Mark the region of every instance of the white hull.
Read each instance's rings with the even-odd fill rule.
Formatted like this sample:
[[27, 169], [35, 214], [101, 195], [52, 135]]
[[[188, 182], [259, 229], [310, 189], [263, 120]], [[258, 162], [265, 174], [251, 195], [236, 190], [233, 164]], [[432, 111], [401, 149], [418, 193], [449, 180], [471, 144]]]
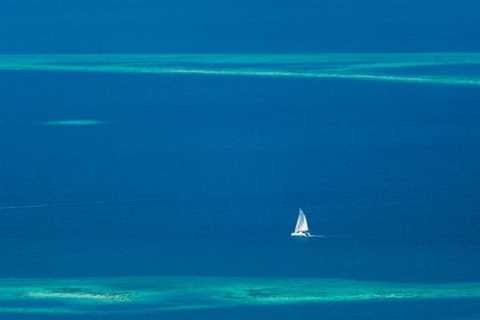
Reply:
[[295, 237], [310, 237], [311, 235], [307, 232], [294, 232], [290, 234], [292, 235], [290, 236]]

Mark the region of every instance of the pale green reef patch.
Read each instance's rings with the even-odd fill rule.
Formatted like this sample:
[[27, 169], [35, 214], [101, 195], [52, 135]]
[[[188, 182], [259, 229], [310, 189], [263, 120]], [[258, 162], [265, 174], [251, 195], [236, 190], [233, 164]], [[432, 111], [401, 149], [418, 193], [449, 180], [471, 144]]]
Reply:
[[[480, 53], [402, 53], [340, 54], [329, 54], [106, 54], [96, 55], [80, 54], [58, 55], [0, 55], [0, 71], [40, 71], [63, 72], [114, 73], [172, 75], [225, 76], [236, 76], [286, 78], [345, 79], [360, 81], [378, 81], [451, 85], [480, 86]], [[406, 74], [402, 71], [413, 69], [419, 70]]]
[[61, 120], [47, 121], [42, 123], [43, 125], [50, 126], [94, 126], [104, 124], [106, 123], [103, 121], [91, 119], [76, 119], [74, 120]]
[[480, 283], [459, 283], [435, 284], [372, 282], [335, 279], [305, 278], [244, 278], [222, 277], [126, 277], [120, 278], [32, 279], [0, 279], [0, 314], [12, 313], [65, 314], [124, 313], [136, 313], [175, 310], [184, 310], [240, 306], [310, 304], [355, 302], [452, 299], [480, 299]]

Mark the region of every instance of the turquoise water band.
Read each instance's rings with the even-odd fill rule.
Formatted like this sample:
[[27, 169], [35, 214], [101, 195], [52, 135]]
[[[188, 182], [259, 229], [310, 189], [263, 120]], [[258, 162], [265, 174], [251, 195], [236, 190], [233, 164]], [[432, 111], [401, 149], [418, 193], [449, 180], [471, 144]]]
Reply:
[[143, 312], [177, 310], [188, 310], [240, 306], [310, 304], [354, 302], [420, 300], [453, 299], [480, 299], [480, 283], [447, 283], [441, 284], [397, 283], [311, 278], [248, 278], [222, 277], [144, 277], [100, 278], [49, 279], [0, 279], [0, 314], [12, 313], [55, 314], [73, 314]]
[[[147, 55], [137, 54], [126, 55], [118, 54], [89, 55], [85, 54], [55, 55], [0, 55], [0, 71], [39, 71], [113, 73], [173, 75], [238, 76], [281, 78], [304, 78], [337, 79], [417, 83], [476, 86], [480, 85], [480, 53], [377, 53], [375, 54], [314, 54], [306, 55], [284, 54], [226, 54], [222, 55], [212, 54]], [[464, 72], [477, 68], [476, 73]], [[452, 66], [460, 70], [450, 70]], [[442, 67], [450, 67], [442, 71]]]

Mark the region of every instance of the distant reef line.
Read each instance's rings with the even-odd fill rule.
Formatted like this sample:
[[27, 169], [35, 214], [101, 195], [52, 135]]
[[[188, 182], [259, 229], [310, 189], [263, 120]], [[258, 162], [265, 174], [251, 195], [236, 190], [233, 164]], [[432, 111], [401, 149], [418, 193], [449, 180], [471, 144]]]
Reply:
[[23, 71], [113, 73], [172, 75], [221, 76], [284, 78], [341, 79], [360, 81], [378, 81], [446, 85], [480, 86], [480, 53], [460, 53], [374, 53], [290, 54], [84, 54], [18, 55], [0, 55], [0, 71]]

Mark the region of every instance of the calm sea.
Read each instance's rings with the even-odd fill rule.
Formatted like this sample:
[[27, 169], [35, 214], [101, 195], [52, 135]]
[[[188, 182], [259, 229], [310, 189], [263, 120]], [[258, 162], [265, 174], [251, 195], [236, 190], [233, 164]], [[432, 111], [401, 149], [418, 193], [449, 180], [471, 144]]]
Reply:
[[[0, 83], [2, 106], [0, 110], [0, 203], [5, 206], [39, 205], [43, 208], [0, 210], [0, 277], [63, 277], [143, 275], [253, 276], [343, 278], [363, 280], [402, 282], [480, 282], [479, 226], [480, 140], [480, 93], [473, 87], [322, 80], [238, 78], [234, 77], [129, 75], [22, 72], [1, 72]], [[478, 301], [389, 302], [273, 307], [257, 307], [136, 315], [134, 319], [235, 319], [260, 318], [297, 319], [301, 316], [334, 319], [476, 319], [480, 314]], [[307, 213], [312, 231], [331, 236], [313, 241], [292, 241], [289, 237], [299, 206]], [[91, 126], [43, 126], [44, 120], [92, 119], [104, 122]], [[7, 319], [36, 318], [16, 315]]]

